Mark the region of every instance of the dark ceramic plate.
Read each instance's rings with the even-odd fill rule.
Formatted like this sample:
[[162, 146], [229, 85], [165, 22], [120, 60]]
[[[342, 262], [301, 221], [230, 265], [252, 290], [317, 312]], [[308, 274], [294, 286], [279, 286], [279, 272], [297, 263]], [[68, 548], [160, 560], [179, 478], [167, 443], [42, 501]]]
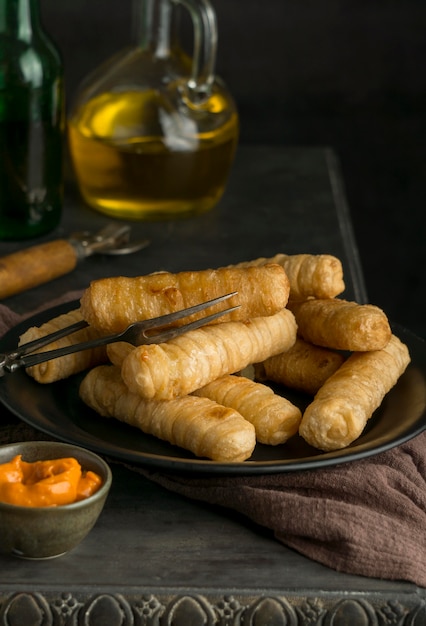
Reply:
[[[363, 434], [350, 446], [342, 450], [323, 453], [307, 445], [302, 438], [296, 436], [284, 445], [272, 447], [258, 444], [250, 460], [234, 464], [225, 464], [195, 458], [191, 453], [145, 434], [136, 429], [114, 420], [102, 418], [82, 403], [78, 395], [78, 388], [83, 374], [49, 385], [39, 385], [21, 369], [0, 379], [0, 400], [13, 413], [27, 423], [41, 431], [64, 441], [82, 446], [122, 461], [148, 466], [154, 469], [222, 474], [251, 474], [274, 473], [320, 468], [367, 457], [394, 447], [414, 437], [426, 428], [426, 343], [403, 328], [396, 326], [392, 329], [409, 347], [412, 360], [411, 364], [370, 420]], [[40, 324], [78, 306], [75, 301], [47, 310], [28, 319], [12, 329], [0, 340], [0, 352], [12, 349], [17, 345], [19, 337], [28, 327]], [[286, 396], [302, 408], [309, 402], [310, 398], [285, 391]], [[284, 389], [276, 387], [275, 391], [284, 393]]]

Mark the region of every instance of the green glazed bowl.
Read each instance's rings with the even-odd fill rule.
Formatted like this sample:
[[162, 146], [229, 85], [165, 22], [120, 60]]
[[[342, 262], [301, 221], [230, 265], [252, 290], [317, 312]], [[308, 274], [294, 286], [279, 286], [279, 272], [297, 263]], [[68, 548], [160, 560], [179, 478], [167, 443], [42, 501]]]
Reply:
[[23, 460], [29, 462], [67, 457], [74, 457], [80, 464], [83, 470], [92, 470], [102, 478], [102, 486], [98, 491], [86, 499], [70, 504], [53, 507], [35, 507], [19, 506], [0, 502], [0, 553], [31, 559], [47, 559], [62, 555], [74, 548], [86, 537], [95, 524], [103, 508], [111, 486], [112, 476], [110, 468], [99, 456], [88, 450], [72, 445], [58, 442], [32, 441], [0, 446], [0, 464], [8, 462], [18, 455], [22, 455]]

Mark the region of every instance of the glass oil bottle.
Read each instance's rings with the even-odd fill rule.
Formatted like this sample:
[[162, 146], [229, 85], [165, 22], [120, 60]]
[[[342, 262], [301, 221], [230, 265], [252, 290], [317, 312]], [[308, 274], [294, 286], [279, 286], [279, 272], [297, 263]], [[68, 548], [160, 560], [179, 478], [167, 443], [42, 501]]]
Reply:
[[[238, 114], [232, 97], [223, 83], [214, 73], [217, 39], [216, 16], [208, 0], [138, 0], [138, 44], [119, 53], [86, 78], [80, 89], [70, 115], [68, 127], [70, 151], [79, 188], [86, 203], [98, 211], [120, 219], [153, 220], [192, 216], [206, 211], [215, 206], [223, 194], [235, 155], [239, 129]], [[192, 59], [183, 50], [175, 36], [179, 4], [188, 10], [193, 22], [194, 42]]]

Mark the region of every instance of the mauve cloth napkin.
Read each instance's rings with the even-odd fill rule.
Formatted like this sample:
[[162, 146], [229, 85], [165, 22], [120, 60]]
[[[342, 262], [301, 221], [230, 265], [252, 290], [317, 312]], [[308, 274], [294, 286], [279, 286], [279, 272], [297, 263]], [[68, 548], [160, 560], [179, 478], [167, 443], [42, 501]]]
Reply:
[[[135, 468], [147, 477], [168, 489], [190, 498], [235, 510], [260, 525], [272, 530], [278, 541], [312, 559], [339, 571], [378, 578], [409, 581], [426, 588], [426, 432], [396, 448], [366, 459], [318, 470], [268, 475], [196, 478], [180, 475], [172, 475]], [[0, 305], [0, 336], [22, 318], [3, 305]], [[15, 437], [31, 437], [32, 430], [23, 425], [15, 427]], [[67, 294], [61, 301], [75, 299], [76, 294]], [[3, 431], [0, 442], [6, 441]]]

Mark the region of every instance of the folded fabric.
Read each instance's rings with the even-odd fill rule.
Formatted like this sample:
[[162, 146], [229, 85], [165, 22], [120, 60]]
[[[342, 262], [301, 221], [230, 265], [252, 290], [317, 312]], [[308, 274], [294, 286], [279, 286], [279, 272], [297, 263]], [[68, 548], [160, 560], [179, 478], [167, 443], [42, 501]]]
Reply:
[[[161, 473], [139, 468], [133, 468], [164, 487], [187, 497], [237, 511], [258, 524], [272, 530], [277, 540], [306, 556], [338, 571], [377, 578], [410, 581], [426, 588], [426, 432], [406, 443], [386, 452], [361, 460], [319, 470], [251, 476], [237, 476], [193, 477]], [[4, 305], [0, 305], [0, 335], [21, 319]], [[23, 424], [0, 434], [1, 444], [11, 437], [30, 438], [35, 432]], [[62, 301], [74, 299], [75, 294], [68, 294]]]
[[189, 478], [185, 476], [173, 476], [155, 472], [144, 472], [148, 477], [169, 489], [188, 497], [235, 510], [259, 524], [272, 530], [277, 540], [310, 558], [339, 571], [378, 578], [410, 581], [426, 588], [426, 434], [421, 434], [405, 444], [367, 459], [324, 469], [291, 473], [241, 477]]
[[6, 306], [0, 303], [0, 337], [10, 328], [17, 324], [22, 317], [11, 310]]

